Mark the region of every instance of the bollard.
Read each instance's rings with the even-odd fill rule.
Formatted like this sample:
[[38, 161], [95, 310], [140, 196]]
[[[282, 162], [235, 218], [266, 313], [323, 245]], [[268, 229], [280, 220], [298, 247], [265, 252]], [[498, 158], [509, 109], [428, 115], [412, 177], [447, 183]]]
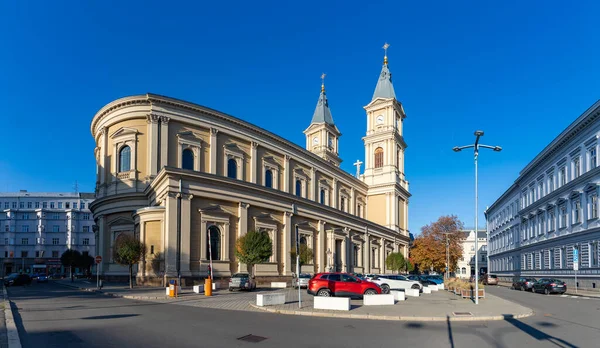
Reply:
[[208, 277], [205, 281], [204, 290], [205, 296], [212, 296], [212, 280], [209, 278]]

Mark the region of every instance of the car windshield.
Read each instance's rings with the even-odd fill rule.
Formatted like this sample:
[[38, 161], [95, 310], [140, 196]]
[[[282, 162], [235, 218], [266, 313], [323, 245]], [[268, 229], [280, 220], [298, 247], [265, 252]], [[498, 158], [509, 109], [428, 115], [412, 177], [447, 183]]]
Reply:
[[497, 276], [495, 275], [489, 275], [490, 278], [497, 278]]
[[235, 274], [231, 277], [234, 278], [247, 278], [250, 276], [247, 274], [237, 273], [239, 274]]
[[309, 279], [312, 277], [308, 274], [300, 274], [299, 278], [302, 279]]

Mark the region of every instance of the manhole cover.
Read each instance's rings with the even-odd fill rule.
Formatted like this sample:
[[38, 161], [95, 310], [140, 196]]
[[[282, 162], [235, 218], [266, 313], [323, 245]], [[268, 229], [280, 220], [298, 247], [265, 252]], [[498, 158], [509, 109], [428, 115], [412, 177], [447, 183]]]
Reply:
[[243, 336], [238, 338], [238, 340], [255, 343], [257, 343], [267, 339], [268, 338], [264, 337], [258, 336], [250, 334], [249, 335]]
[[453, 312], [453, 315], [456, 316], [472, 316], [472, 313], [470, 312]]

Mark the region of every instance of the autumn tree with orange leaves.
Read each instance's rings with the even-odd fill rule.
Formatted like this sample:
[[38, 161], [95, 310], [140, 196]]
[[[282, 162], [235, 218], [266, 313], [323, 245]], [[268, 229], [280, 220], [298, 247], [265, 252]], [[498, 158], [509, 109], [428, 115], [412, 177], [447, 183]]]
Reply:
[[411, 260], [421, 271], [432, 270], [439, 273], [444, 273], [446, 266], [446, 236], [448, 237], [449, 249], [449, 272], [456, 270], [457, 262], [462, 256], [463, 250], [462, 251], [461, 240], [464, 236], [460, 232], [464, 227], [463, 223], [459, 220], [457, 216], [452, 215], [440, 217], [437, 221], [425, 226], [421, 228], [421, 234], [415, 238], [410, 253]]

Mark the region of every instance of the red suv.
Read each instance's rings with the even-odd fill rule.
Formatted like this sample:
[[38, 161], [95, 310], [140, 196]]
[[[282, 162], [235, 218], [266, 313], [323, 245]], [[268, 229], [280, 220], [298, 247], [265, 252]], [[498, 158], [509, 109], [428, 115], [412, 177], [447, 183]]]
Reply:
[[361, 297], [365, 294], [381, 294], [381, 288], [376, 284], [366, 280], [362, 280], [350, 274], [344, 273], [318, 273], [308, 282], [307, 293], [312, 295], [321, 296], [326, 296]]

